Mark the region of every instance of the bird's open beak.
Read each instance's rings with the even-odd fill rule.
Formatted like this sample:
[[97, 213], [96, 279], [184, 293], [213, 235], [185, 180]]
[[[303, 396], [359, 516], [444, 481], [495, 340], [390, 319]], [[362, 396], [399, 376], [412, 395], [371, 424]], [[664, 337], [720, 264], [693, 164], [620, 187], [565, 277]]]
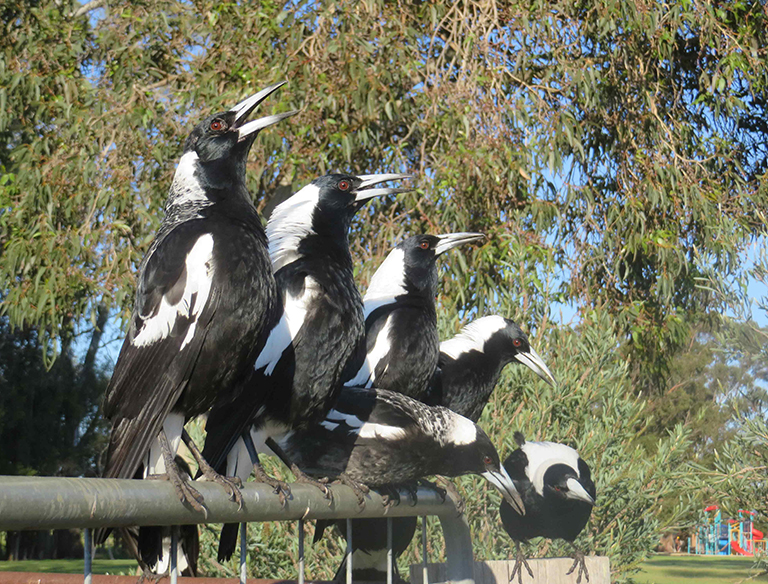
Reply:
[[512, 480], [509, 476], [505, 468], [501, 467], [499, 471], [487, 471], [481, 474], [490, 483], [501, 493], [504, 498], [515, 510], [519, 515], [525, 515], [525, 509], [523, 501]]
[[414, 189], [405, 187], [385, 188], [366, 188], [384, 182], [412, 178], [412, 176], [407, 174], [372, 174], [370, 175], [359, 175], [358, 177], [362, 182], [352, 193], [356, 195], [355, 202], [361, 202], [377, 196], [407, 192]]
[[247, 119], [254, 109], [270, 95], [282, 86], [287, 82], [283, 81], [266, 88], [236, 105], [230, 111], [235, 113], [234, 129], [238, 131], [238, 143], [253, 135], [259, 131], [299, 112], [295, 111], [266, 116], [246, 123]]
[[569, 478], [566, 482], [568, 489], [566, 493], [566, 498], [585, 502], [591, 505], [595, 505], [595, 501], [592, 496], [588, 493], [577, 479]]
[[464, 232], [460, 233], [453, 233], [436, 236], [440, 240], [435, 248], [435, 255], [440, 255], [449, 250], [464, 244], [481, 240], [485, 238], [485, 235], [481, 233], [473, 233]]
[[554, 387], [557, 383], [555, 378], [542, 359], [532, 348], [527, 352], [522, 352], [515, 355], [515, 359], [525, 365], [546, 382]]

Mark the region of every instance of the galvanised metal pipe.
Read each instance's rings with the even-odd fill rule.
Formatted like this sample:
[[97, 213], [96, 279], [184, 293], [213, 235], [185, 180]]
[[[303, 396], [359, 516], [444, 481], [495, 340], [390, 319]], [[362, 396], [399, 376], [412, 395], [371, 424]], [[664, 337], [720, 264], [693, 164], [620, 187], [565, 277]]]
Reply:
[[82, 478], [0, 476], [0, 531], [36, 529], [40, 530], [74, 528], [84, 528], [213, 523], [234, 523], [258, 521], [381, 517], [385, 515], [395, 517], [419, 515], [457, 516], [452, 499], [446, 498], [445, 503], [432, 489], [418, 488], [418, 504], [411, 506], [409, 493], [401, 492], [402, 503], [386, 510], [379, 495], [372, 491], [367, 495], [365, 508], [360, 509], [353, 491], [345, 485], [333, 486], [333, 499], [330, 505], [320, 490], [310, 485], [291, 484], [292, 495], [283, 509], [278, 498], [269, 485], [249, 481], [241, 490], [244, 500], [243, 510], [229, 500], [221, 485], [197, 480], [194, 487], [205, 497], [206, 513], [194, 511], [179, 501], [171, 484], [166, 481]]

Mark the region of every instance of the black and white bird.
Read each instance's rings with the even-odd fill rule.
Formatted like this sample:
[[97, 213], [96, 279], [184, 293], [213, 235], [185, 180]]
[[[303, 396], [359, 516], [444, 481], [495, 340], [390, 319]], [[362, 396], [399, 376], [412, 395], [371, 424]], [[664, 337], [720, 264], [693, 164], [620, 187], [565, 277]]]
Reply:
[[[373, 187], [383, 182], [409, 178], [401, 174], [349, 175], [335, 174], [318, 178], [274, 209], [267, 226], [270, 256], [282, 302], [282, 316], [272, 329], [262, 350], [255, 360], [247, 385], [240, 398], [213, 408], [206, 423], [207, 435], [204, 455], [216, 468], [226, 466], [227, 472], [245, 480], [255, 468], [258, 480], [272, 484], [283, 497], [289, 493], [287, 486], [267, 476], [258, 464], [258, 452], [274, 452], [288, 464], [299, 480], [308, 480], [275, 446], [272, 439], [293, 429], [322, 421], [340, 391], [343, 368], [364, 334], [363, 302], [354, 280], [348, 233], [352, 218], [365, 202], [374, 197], [408, 191], [403, 188]], [[224, 526], [219, 553], [220, 558], [227, 558], [235, 549], [237, 526]], [[326, 486], [310, 480], [314, 483], [330, 496]]]
[[477, 319], [468, 324], [454, 337], [441, 343], [438, 367], [430, 383], [429, 395], [425, 402], [434, 405], [441, 405], [474, 421], [478, 421], [506, 365], [515, 362], [522, 363], [550, 385], [556, 385], [555, 378], [543, 360], [531, 346], [527, 336], [515, 322], [497, 314]]
[[499, 510], [503, 526], [515, 543], [517, 551], [516, 562], [510, 581], [518, 574], [518, 581], [522, 584], [522, 566], [533, 578], [533, 573], [526, 561], [519, 542], [536, 537], [557, 538], [567, 540], [574, 549], [574, 562], [568, 574], [579, 568], [577, 583], [581, 582], [582, 574], [589, 580], [583, 552], [575, 546], [574, 541], [589, 520], [596, 498], [596, 491], [589, 467], [574, 448], [559, 443], [526, 441], [520, 432], [516, 432], [514, 437], [519, 447], [504, 461], [504, 466], [523, 498], [526, 511], [524, 517], [503, 501]]
[[391, 390], [420, 400], [425, 396], [429, 381], [437, 365], [439, 344], [435, 306], [438, 280], [436, 259], [446, 252], [461, 245], [482, 240], [485, 236], [480, 233], [451, 233], [442, 235], [417, 235], [404, 240], [394, 248], [374, 274], [364, 297], [366, 328], [364, 361], [353, 363], [350, 379], [344, 383], [349, 387], [374, 387]]
[[[248, 122], [249, 114], [283, 83], [266, 88], [227, 111], [210, 116], [198, 124], [188, 137], [168, 194], [163, 222], [139, 269], [134, 308], [125, 340], [107, 390], [102, 411], [113, 423], [104, 477], [131, 478], [167, 474], [182, 499], [198, 510], [204, 509], [201, 494], [189, 485], [177, 468], [173, 456], [184, 438], [207, 477], [223, 484], [234, 499], [241, 496], [233, 484], [211, 471], [183, 429], [186, 420], [206, 412], [217, 397], [233, 394], [251, 369], [259, 336], [271, 327], [276, 315], [277, 293], [270, 264], [265, 231], [246, 187], [245, 172], [248, 153], [259, 131], [297, 112], [268, 116]], [[100, 529], [96, 542], [102, 542], [108, 532]]]
[[344, 388], [322, 422], [290, 432], [278, 440], [278, 444], [303, 471], [311, 476], [335, 478], [344, 475], [354, 481], [372, 487], [412, 484], [422, 478], [434, 475], [457, 476], [472, 474], [481, 475], [499, 491], [507, 502], [521, 513], [526, 512], [510, 477], [500, 464], [496, 449], [484, 431], [468, 419], [458, 415], [445, 408], [428, 406], [418, 401], [394, 392], [376, 389]]

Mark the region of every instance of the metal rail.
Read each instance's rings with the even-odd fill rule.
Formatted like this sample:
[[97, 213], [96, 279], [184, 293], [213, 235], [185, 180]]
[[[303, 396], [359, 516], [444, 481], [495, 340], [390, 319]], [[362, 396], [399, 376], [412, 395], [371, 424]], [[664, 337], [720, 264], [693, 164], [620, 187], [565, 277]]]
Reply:
[[459, 515], [450, 496], [444, 502], [435, 491], [423, 487], [418, 489], [415, 505], [407, 492], [400, 492], [401, 504], [387, 508], [378, 494], [372, 491], [367, 495], [365, 507], [361, 509], [352, 490], [342, 485], [332, 487], [333, 499], [330, 503], [318, 489], [309, 485], [291, 484], [292, 494], [283, 508], [270, 486], [260, 483], [247, 483], [241, 490], [245, 503], [241, 510], [228, 499], [224, 490], [216, 484], [198, 481], [194, 485], [205, 498], [207, 513], [198, 512], [180, 503], [171, 484], [163, 481], [0, 476], [0, 530], [36, 530], [214, 523], [238, 523], [268, 521], [420, 516], [433, 515], [439, 517], [445, 540], [448, 578], [453, 583], [474, 584], [471, 537], [465, 518]]

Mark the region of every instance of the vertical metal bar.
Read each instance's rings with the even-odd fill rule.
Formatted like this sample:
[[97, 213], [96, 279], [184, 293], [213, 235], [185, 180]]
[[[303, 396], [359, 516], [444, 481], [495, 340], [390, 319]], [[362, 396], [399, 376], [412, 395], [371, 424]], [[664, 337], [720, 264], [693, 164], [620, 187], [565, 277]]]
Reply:
[[386, 522], [387, 526], [387, 584], [393, 584], [393, 574], [394, 568], [393, 564], [394, 560], [393, 553], [393, 527], [392, 518], [388, 517]]
[[428, 571], [428, 560], [427, 537], [427, 516], [422, 516], [422, 565], [423, 575], [422, 580], [423, 584], [429, 584]]
[[171, 527], [170, 563], [170, 584], [177, 584], [178, 578], [178, 549], [179, 527], [175, 525]]
[[91, 584], [92, 580], [92, 537], [90, 528], [84, 528], [84, 584]]
[[247, 570], [246, 559], [247, 561], [247, 523], [243, 522], [240, 525], [239, 533], [240, 539], [240, 564], [239, 568], [240, 584], [246, 584]]
[[352, 523], [351, 519], [346, 519], [347, 529], [347, 544], [346, 561], [347, 559], [346, 568], [346, 584], [352, 584]]
[[305, 570], [304, 547], [304, 520], [300, 519], [298, 522], [298, 570], [298, 584], [304, 584], [305, 580]]

